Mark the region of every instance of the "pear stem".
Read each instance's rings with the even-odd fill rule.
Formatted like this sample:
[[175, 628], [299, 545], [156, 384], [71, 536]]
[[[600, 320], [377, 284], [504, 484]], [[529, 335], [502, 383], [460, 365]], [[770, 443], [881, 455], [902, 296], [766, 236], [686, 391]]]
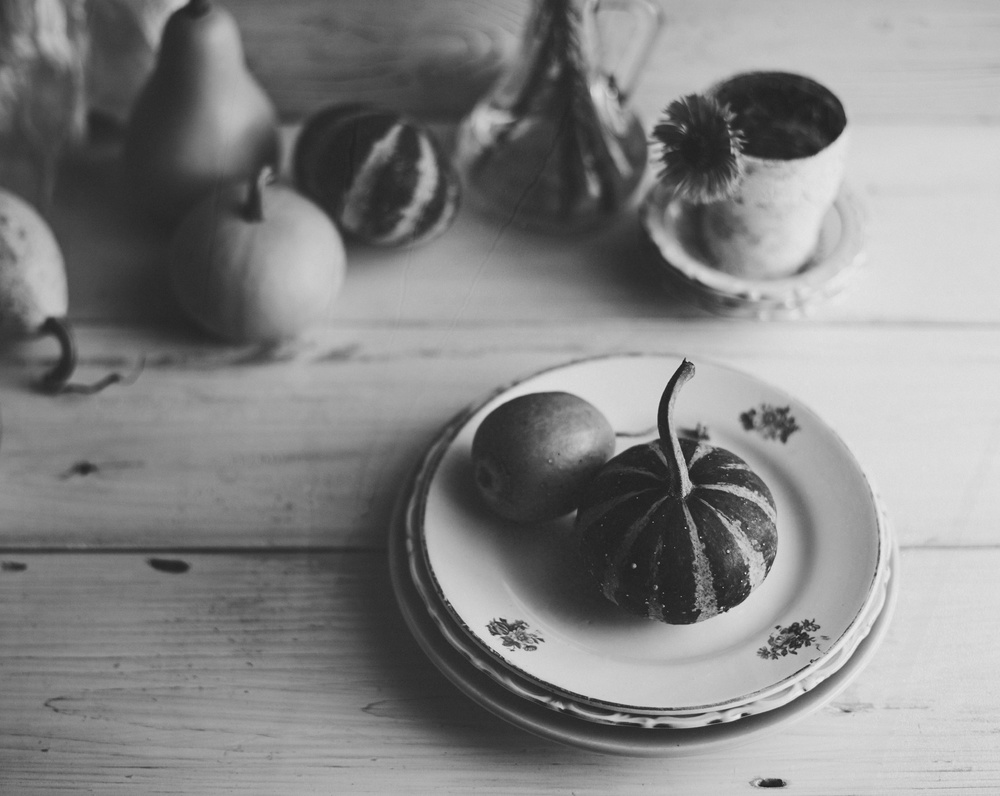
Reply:
[[210, 0], [189, 0], [184, 11], [193, 17], [199, 17], [208, 13], [211, 9], [211, 4]]
[[69, 381], [75, 371], [78, 359], [74, 335], [67, 321], [61, 318], [48, 317], [40, 328], [41, 334], [54, 336], [60, 345], [60, 357], [55, 366], [41, 378], [37, 386], [41, 392], [51, 395], [70, 393], [89, 395], [94, 394], [115, 383], [131, 383], [137, 378], [138, 372], [128, 379], [117, 373], [111, 373], [91, 384], [76, 384]]
[[660, 401], [657, 417], [657, 424], [661, 442], [672, 462], [670, 493], [684, 499], [689, 495], [692, 489], [692, 484], [689, 473], [680, 445], [679, 438], [674, 427], [674, 408], [679, 390], [695, 374], [695, 367], [689, 360], [684, 359], [667, 384]]
[[266, 186], [274, 180], [274, 173], [270, 166], [263, 166], [258, 172], [255, 178], [249, 182], [246, 199], [241, 208], [240, 213], [243, 219], [251, 223], [258, 223], [264, 220], [263, 196]]

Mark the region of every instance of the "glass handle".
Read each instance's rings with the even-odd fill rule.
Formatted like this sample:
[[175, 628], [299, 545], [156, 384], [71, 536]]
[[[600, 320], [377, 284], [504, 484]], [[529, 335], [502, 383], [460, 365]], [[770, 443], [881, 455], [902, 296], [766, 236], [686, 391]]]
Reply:
[[630, 95], [646, 62], [663, 23], [662, 9], [656, 0], [586, 0], [584, 18], [591, 49], [592, 61], [599, 74], [613, 84], [620, 99], [624, 100]]

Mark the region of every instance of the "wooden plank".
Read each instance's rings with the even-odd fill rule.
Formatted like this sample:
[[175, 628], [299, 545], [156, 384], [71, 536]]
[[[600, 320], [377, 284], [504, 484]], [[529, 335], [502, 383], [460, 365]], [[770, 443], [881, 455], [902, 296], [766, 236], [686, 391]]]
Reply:
[[618, 320], [598, 318], [550, 325], [488, 325], [462, 319], [437, 325], [344, 325], [304, 339], [297, 347], [274, 351], [213, 346], [176, 328], [82, 328], [79, 345], [85, 359], [78, 378], [91, 381], [111, 369], [127, 370], [144, 356], [147, 364], [134, 385], [112, 387], [97, 396], [43, 397], [29, 389], [53, 353], [43, 342], [7, 351], [0, 374], [3, 439], [0, 451], [0, 545], [7, 547], [168, 547], [381, 546], [390, 509], [405, 476], [439, 428], [457, 411], [499, 386], [542, 369], [586, 356], [639, 351], [675, 352], [740, 368], [781, 387], [815, 410], [848, 441], [882, 493], [905, 544], [972, 545], [993, 543], [1000, 518], [996, 449], [1000, 441], [1000, 329], [990, 326], [735, 324], [719, 321]]
[[542, 782], [566, 792], [602, 794], [664, 789], [684, 793], [747, 793], [759, 777], [782, 778], [791, 792], [806, 794], [917, 793], [928, 791], [995, 792], [1000, 785], [995, 719], [1000, 703], [994, 664], [1000, 654], [1000, 623], [995, 612], [981, 610], [993, 602], [1000, 549], [903, 550], [901, 599], [883, 646], [858, 679], [828, 707], [779, 733], [721, 753], [663, 761], [593, 755], [541, 741], [491, 716], [458, 692], [426, 659], [410, 636], [394, 602], [382, 553], [182, 556], [189, 569], [177, 574], [152, 568], [144, 554], [0, 555], [0, 658], [5, 684], [0, 691], [0, 790], [20, 794], [51, 793], [64, 788], [109, 793], [413, 793], [537, 793]]
[[[989, 128], [860, 127], [853, 129], [847, 183], [867, 215], [867, 263], [839, 299], [816, 309], [813, 318], [825, 321], [887, 321], [1000, 322], [1000, 270], [993, 266], [1000, 247], [1000, 230], [993, 221], [1000, 214], [1000, 137]], [[421, 247], [386, 251], [354, 243], [348, 247], [348, 283], [332, 311], [332, 320], [467, 320], [544, 321], [613, 316], [649, 318], [705, 317], [707, 313], [680, 300], [652, 275], [657, 259], [646, 247], [635, 213], [626, 213], [614, 227], [589, 237], [544, 237], [520, 232], [466, 210], [443, 236]], [[120, 186], [111, 153], [66, 173], [53, 223], [67, 259], [72, 315], [79, 320], [149, 322], [175, 319], [176, 311], [168, 287], [165, 263], [170, 231], [156, 230], [135, 214]], [[293, 144], [295, 129], [286, 130], [286, 154]]]
[[[833, 4], [819, 0], [774, 0], [749, 4], [733, 0], [662, 1], [666, 24], [634, 98], [648, 118], [675, 96], [699, 90], [729, 74], [755, 68], [779, 68], [815, 75], [840, 93], [857, 119], [866, 122], [997, 123], [1000, 119], [995, 100], [1000, 91], [1000, 71], [995, 62], [1000, 9], [988, 0], [869, 3], [853, 0]], [[324, 0], [297, 0], [276, 6], [264, 0], [228, 0], [242, 27], [250, 63], [288, 120], [298, 120], [326, 102], [362, 99], [435, 118], [456, 118], [466, 111], [515, 52], [530, 4], [529, 0], [402, 2], [398, 0], [341, 0], [334, 7]]]

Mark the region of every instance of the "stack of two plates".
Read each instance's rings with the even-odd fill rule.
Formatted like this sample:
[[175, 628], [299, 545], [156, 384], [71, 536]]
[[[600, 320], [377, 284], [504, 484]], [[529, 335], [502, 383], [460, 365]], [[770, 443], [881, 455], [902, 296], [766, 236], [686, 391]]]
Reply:
[[602, 598], [580, 566], [571, 517], [538, 526], [515, 526], [492, 515], [479, 500], [471, 477], [470, 448], [478, 423], [500, 404], [520, 394], [553, 390], [571, 392], [591, 402], [606, 415], [619, 435], [620, 448], [644, 441], [641, 430], [653, 427], [660, 394], [681, 358], [667, 355], [631, 355], [581, 360], [533, 376], [501, 390], [453, 420], [431, 446], [401, 504], [390, 538], [393, 584], [406, 621], [423, 650], [453, 683], [479, 704], [523, 729], [553, 740], [599, 752], [652, 756], [691, 754], [731, 745], [786, 726], [828, 703], [855, 678], [874, 653], [888, 626], [897, 589], [895, 548], [881, 504], [849, 448], [820, 418], [792, 397], [746, 374], [696, 361], [697, 374], [678, 397], [677, 424], [743, 457], [770, 487], [778, 507], [778, 553], [768, 578], [745, 602], [725, 614], [695, 625], [675, 626], [629, 616]]

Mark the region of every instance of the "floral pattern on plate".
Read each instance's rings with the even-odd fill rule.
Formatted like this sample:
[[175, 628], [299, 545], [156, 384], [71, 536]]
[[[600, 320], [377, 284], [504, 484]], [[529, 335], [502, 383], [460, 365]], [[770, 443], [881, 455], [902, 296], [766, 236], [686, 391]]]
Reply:
[[515, 620], [511, 621], [504, 618], [497, 618], [488, 623], [487, 629], [491, 635], [499, 637], [505, 647], [531, 652], [536, 650], [540, 644], [544, 642], [544, 638], [539, 634], [531, 631], [527, 623], [523, 620]]
[[[813, 619], [807, 619], [800, 621], [796, 621], [785, 627], [776, 624], [775, 631], [768, 638], [766, 644], [758, 649], [757, 656], [769, 660], [776, 660], [781, 657], [798, 654], [799, 650], [808, 647], [820, 648], [814, 633], [820, 629], [820, 625]], [[820, 635], [819, 640], [828, 641], [829, 637], [825, 635]]]
[[768, 440], [777, 440], [784, 444], [788, 442], [789, 437], [800, 428], [791, 412], [791, 406], [780, 407], [765, 403], [758, 408], [752, 408], [740, 414], [740, 422], [745, 430], [758, 432], [762, 438]]
[[[481, 651], [460, 625], [455, 624], [447, 607], [441, 602], [419, 551], [419, 501], [410, 499], [402, 523], [405, 545], [400, 544], [398, 529], [391, 535], [390, 546], [405, 554], [408, 577], [396, 571], [394, 581], [398, 593], [405, 594], [415, 588], [426, 614], [436, 627], [434, 637], [418, 618], [420, 609], [404, 600], [404, 613], [433, 658], [473, 698], [494, 709], [502, 704], [501, 715], [514, 723], [580, 746], [633, 754], [670, 754], [690, 747], [715, 746], [780, 725], [824, 704], [856, 676], [884, 635], [898, 590], [898, 582], [892, 576], [895, 566], [886, 567], [882, 581], [851, 642], [827, 658], [808, 675], [769, 696], [718, 711], [684, 714], [643, 714], [592, 705], [556, 693], [524, 677]], [[484, 674], [510, 697], [505, 700], [499, 692], [487, 697], [484, 683], [472, 687], [473, 674]], [[454, 650], [467, 665], [458, 669], [443, 664], [448, 656], [445, 647]], [[879, 502], [882, 523], [888, 524]], [[545, 711], [551, 712], [554, 718], [546, 720]], [[892, 544], [894, 559], [899, 556]]]
[[[809, 677], [846, 646], [857, 643], [862, 621], [884, 584], [888, 549], [884, 528], [869, 481], [843, 441], [805, 406], [780, 390], [737, 371], [696, 360], [697, 373], [677, 406], [681, 428], [711, 428], [712, 442], [743, 457], [770, 486], [779, 507], [779, 552], [768, 578], [746, 602], [727, 613], [697, 625], [673, 626], [628, 617], [600, 596], [583, 574], [573, 543], [572, 516], [537, 528], [514, 527], [485, 510], [470, 483], [469, 451], [477, 423], [497, 405], [519, 394], [545, 390], [573, 391], [599, 408], [617, 429], [649, 428], [663, 387], [681, 358], [668, 355], [625, 355], [579, 361], [535, 375], [499, 392], [462, 414], [449, 426], [425, 464], [415, 494], [415, 543], [427, 569], [430, 583], [455, 623], [483, 653], [527, 681], [579, 703], [627, 713], [676, 716], [719, 711], [768, 698]], [[786, 626], [788, 617], [821, 617], [828, 642], [798, 646], [797, 653], [766, 660], [757, 653], [776, 627]], [[777, 416], [809, 428], [809, 434], [787, 432], [783, 445], [748, 432], [740, 418], [748, 406], [789, 408]], [[518, 617], [546, 642], [530, 656], [487, 629], [497, 617]]]

